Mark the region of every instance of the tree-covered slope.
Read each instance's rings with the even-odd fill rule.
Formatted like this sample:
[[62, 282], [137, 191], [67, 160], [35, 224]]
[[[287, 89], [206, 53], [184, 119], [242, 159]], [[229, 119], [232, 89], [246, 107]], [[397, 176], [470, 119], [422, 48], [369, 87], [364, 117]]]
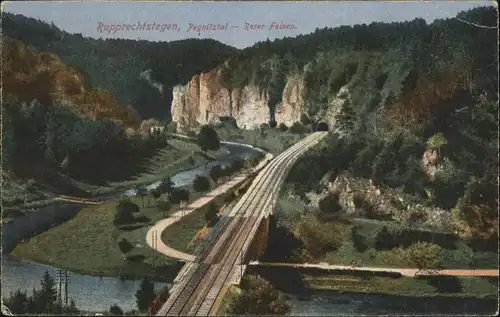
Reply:
[[[85, 74], [92, 88], [105, 89], [111, 92], [122, 106], [132, 105], [143, 118], [156, 117], [167, 120], [170, 116], [170, 108], [173, 86], [187, 82], [194, 75], [214, 68], [237, 50], [214, 40], [204, 40], [192, 39], [168, 42], [157, 42], [115, 39], [94, 39], [84, 37], [80, 34], [70, 34], [50, 24], [32, 18], [6, 13], [2, 13], [2, 19], [3, 33], [13, 39], [17, 39], [33, 47], [42, 52], [49, 52], [55, 54], [65, 63], [77, 71]], [[144, 78], [149, 69], [150, 79], [159, 83], [164, 88], [158, 89]]]
[[352, 104], [360, 114], [365, 115], [387, 104], [387, 111], [394, 120], [402, 121], [421, 122], [427, 114], [455, 97], [457, 92], [463, 88], [488, 91], [491, 95], [496, 93], [498, 55], [496, 29], [480, 28], [463, 22], [468, 21], [487, 26], [497, 26], [497, 12], [495, 7], [481, 7], [457, 14], [457, 18], [435, 20], [431, 25], [419, 18], [412, 21], [393, 23], [378, 23], [318, 29], [313, 34], [262, 42], [235, 54], [223, 69], [223, 83], [229, 89], [238, 88], [250, 83], [256, 84], [270, 95], [269, 106], [272, 110], [280, 100], [287, 75], [295, 73], [304, 74], [306, 83], [305, 103], [308, 114], [321, 116], [341, 87], [347, 84], [350, 89]]

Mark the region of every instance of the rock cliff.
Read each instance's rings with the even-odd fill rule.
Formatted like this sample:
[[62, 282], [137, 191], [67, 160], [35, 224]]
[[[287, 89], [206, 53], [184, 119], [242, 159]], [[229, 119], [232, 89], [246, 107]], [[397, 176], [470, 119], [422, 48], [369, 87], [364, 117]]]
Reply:
[[[219, 70], [215, 69], [209, 72], [194, 76], [187, 85], [173, 87], [173, 99], [171, 107], [172, 120], [177, 123], [177, 131], [181, 133], [196, 129], [202, 124], [218, 122], [219, 117], [231, 116], [235, 119], [239, 127], [245, 129], [252, 129], [263, 123], [270, 121], [271, 115], [268, 104], [269, 99], [266, 93], [253, 84], [230, 92], [221, 84], [221, 74]], [[289, 125], [299, 120], [302, 112], [304, 89], [304, 78], [300, 75], [293, 75], [288, 77], [283, 92], [282, 102], [276, 106], [275, 115], [276, 121]]]

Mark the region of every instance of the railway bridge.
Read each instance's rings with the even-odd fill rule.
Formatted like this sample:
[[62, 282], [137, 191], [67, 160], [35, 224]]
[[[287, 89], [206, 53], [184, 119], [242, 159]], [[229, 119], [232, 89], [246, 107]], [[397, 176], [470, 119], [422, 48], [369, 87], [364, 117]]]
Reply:
[[311, 134], [276, 157], [259, 172], [247, 191], [241, 198], [229, 214], [223, 216], [200, 245], [195, 252], [195, 260], [185, 264], [177, 277], [168, 299], [156, 315], [171, 316], [187, 315], [202, 316], [213, 315], [217, 313], [217, 304], [223, 296], [229, 285], [238, 283], [245, 271], [245, 264], [263, 254], [265, 250], [269, 225], [269, 216], [274, 208], [280, 188], [286, 175], [299, 157], [323, 139], [329, 132], [319, 131]]

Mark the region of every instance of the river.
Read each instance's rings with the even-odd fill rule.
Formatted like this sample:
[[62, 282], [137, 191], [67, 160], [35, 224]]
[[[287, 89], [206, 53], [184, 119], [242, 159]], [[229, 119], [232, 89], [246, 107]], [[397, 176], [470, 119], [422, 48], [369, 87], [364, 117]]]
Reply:
[[[494, 310], [496, 304], [489, 301], [475, 300], [427, 298], [423, 299], [393, 296], [362, 294], [350, 294], [334, 292], [315, 292], [306, 297], [292, 294], [288, 294], [292, 308], [292, 315], [302, 316], [309, 315], [370, 314], [406, 314], [410, 312], [416, 314], [437, 313], [452, 314], [475, 313]], [[72, 272], [68, 272], [69, 277], [68, 290], [69, 297], [73, 299], [80, 310], [98, 312], [107, 311], [111, 305], [116, 304], [126, 311], [136, 309], [135, 293], [139, 287], [140, 281], [136, 280], [121, 280], [117, 278], [84, 275]], [[8, 297], [9, 293], [18, 289], [25, 290], [30, 294], [33, 288], [39, 288], [40, 280], [46, 270], [55, 278], [57, 269], [50, 266], [30, 261], [19, 259], [10, 255], [2, 255], [2, 297]], [[196, 175], [204, 174], [212, 166], [216, 164], [226, 165], [230, 162], [230, 158], [235, 156], [246, 157], [250, 155], [255, 151], [249, 148], [234, 146], [227, 146], [229, 153], [228, 158], [209, 163], [208, 167], [202, 166], [176, 174], [171, 178], [175, 186], [189, 185]], [[155, 182], [148, 187], [155, 188], [159, 183]], [[166, 284], [160, 283], [155, 285], [159, 289]], [[126, 191], [128, 195], [134, 194], [134, 191]]]
[[[68, 271], [69, 279], [68, 293], [70, 298], [74, 299], [78, 308], [87, 311], [107, 311], [111, 305], [116, 304], [126, 311], [135, 309], [135, 294], [140, 284], [140, 280], [121, 280], [117, 278], [84, 275]], [[50, 229], [54, 222], [59, 222], [71, 218], [84, 205], [80, 204], [57, 204], [53, 206], [31, 212], [27, 215], [2, 226], [2, 239], [3, 251], [13, 249], [22, 237]], [[33, 288], [39, 288], [44, 272], [48, 271], [55, 279], [57, 272], [57, 268], [42, 264], [17, 258], [8, 254], [2, 254], [2, 297], [8, 297], [10, 293], [18, 289], [25, 290], [30, 294]], [[219, 164], [226, 167], [234, 157], [246, 158], [256, 153], [256, 150], [246, 146], [228, 145], [221, 146], [226, 154], [207, 164], [176, 174], [171, 178], [175, 187], [190, 185], [196, 176], [206, 174], [212, 166]], [[127, 190], [124, 195], [135, 195], [134, 190]], [[150, 189], [158, 186], [161, 182], [156, 182], [149, 185]], [[157, 287], [162, 287], [166, 284], [157, 283]]]
[[345, 293], [322, 291], [318, 291], [306, 297], [292, 294], [287, 294], [292, 308], [291, 314], [295, 316], [307, 316], [360, 315], [427, 315], [436, 314], [453, 315], [476, 314], [494, 314], [498, 306], [498, 302], [494, 300], [449, 298], [437, 297], [421, 298], [400, 296], [352, 293]]

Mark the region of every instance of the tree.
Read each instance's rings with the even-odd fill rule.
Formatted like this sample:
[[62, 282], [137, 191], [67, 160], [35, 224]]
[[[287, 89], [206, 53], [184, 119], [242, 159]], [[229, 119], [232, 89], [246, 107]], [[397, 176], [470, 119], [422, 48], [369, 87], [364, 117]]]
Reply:
[[5, 300], [5, 304], [13, 314], [24, 314], [28, 313], [29, 298], [26, 292], [27, 291], [23, 292], [20, 290], [18, 290], [13, 293], [11, 293], [9, 298]]
[[200, 130], [197, 136], [197, 143], [200, 148], [206, 153], [209, 150], [213, 150], [211, 151], [218, 150], [220, 147], [220, 141], [217, 133], [214, 128], [208, 125], [203, 125]]
[[136, 299], [136, 303], [138, 308], [140, 312], [146, 312], [149, 306], [152, 302], [154, 297], [154, 286], [152, 282], [147, 277], [143, 278], [143, 279], [139, 288], [135, 295]]
[[443, 146], [447, 144], [447, 141], [443, 134], [444, 133], [439, 132], [430, 137], [427, 141], [428, 150], [429, 149], [436, 149], [438, 153], [438, 157], [440, 157], [440, 150]]
[[46, 270], [41, 282], [41, 289], [37, 290], [34, 290], [32, 297], [32, 305], [33, 313], [55, 313], [60, 312], [61, 308], [59, 304], [56, 302], [57, 298], [57, 291], [54, 279], [52, 277]]
[[427, 270], [438, 269], [441, 263], [443, 254], [442, 253], [442, 248], [438, 245], [426, 242], [419, 241], [413, 244], [405, 250], [405, 259], [408, 264], [416, 266], [420, 270]]
[[147, 189], [143, 186], [141, 185], [137, 187], [136, 188], [136, 195], [140, 197], [141, 199], [142, 206], [144, 209], [144, 198], [148, 193]]
[[169, 196], [169, 200], [172, 204], [177, 205], [181, 203], [180, 194], [180, 188], [175, 188], [170, 192]]
[[153, 188], [150, 192], [151, 197], [152, 196], [155, 201], [159, 198], [160, 198], [162, 193], [161, 192], [158, 187], [154, 189]]
[[164, 178], [160, 185], [159, 184], [158, 188], [162, 194], [166, 193], [170, 193], [174, 187], [174, 183], [172, 181], [170, 177], [165, 177], [167, 178]]
[[179, 205], [183, 202], [185, 202], [189, 200], [189, 191], [185, 189], [181, 188], [175, 188], [170, 194], [170, 200], [172, 204], [179, 204]]
[[242, 293], [229, 305], [229, 313], [232, 315], [287, 315], [291, 310], [291, 306], [287, 303], [285, 298], [267, 281], [258, 276], [252, 275], [254, 276], [245, 276], [242, 281]]
[[194, 180], [193, 183], [193, 189], [197, 192], [205, 192], [209, 190], [210, 188], [210, 181], [207, 177], [199, 175], [197, 175]]
[[180, 189], [179, 194], [179, 195], [180, 202], [185, 202], [189, 201], [190, 196], [190, 192], [186, 189]]
[[207, 212], [205, 214], [205, 219], [207, 222], [209, 227], [212, 226], [215, 221], [214, 221], [218, 215], [218, 208], [216, 204], [212, 202], [212, 203], [209, 204]]
[[80, 310], [78, 309], [74, 300], [75, 299], [70, 299], [70, 305], [68, 306], [64, 309], [67, 314], [71, 315], [80, 314]]
[[172, 205], [172, 203], [168, 200], [162, 200], [158, 202], [158, 209], [162, 211], [163, 215], [163, 217], [165, 217], [165, 213], [169, 211], [171, 209]]
[[135, 219], [133, 214], [134, 208], [129, 207], [127, 207], [132, 205], [123, 206], [125, 205], [119, 203], [116, 208], [116, 212], [113, 223], [117, 226], [133, 222]]
[[124, 313], [123, 311], [118, 305], [114, 304], [115, 305], [110, 306], [109, 313], [112, 315], [124, 315]]
[[210, 178], [216, 183], [220, 177], [221, 178], [223, 176], [222, 169], [221, 165], [214, 165], [210, 171]]

